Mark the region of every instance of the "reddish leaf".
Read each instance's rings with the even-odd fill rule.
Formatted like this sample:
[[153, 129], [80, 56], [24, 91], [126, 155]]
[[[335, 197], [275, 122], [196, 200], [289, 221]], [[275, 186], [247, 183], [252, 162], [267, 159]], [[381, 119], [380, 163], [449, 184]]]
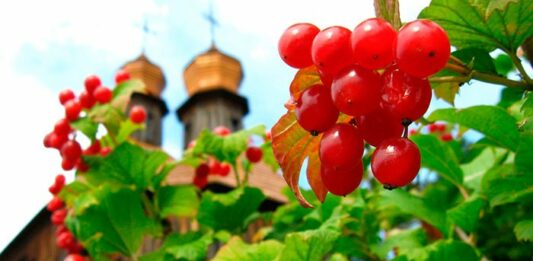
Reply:
[[310, 185], [315, 195], [316, 195], [320, 202], [324, 201], [328, 191], [324, 184], [322, 180], [321, 173], [321, 162], [319, 158], [318, 147], [317, 144], [317, 148], [312, 151], [309, 156], [307, 170], [307, 178]]
[[[303, 196], [299, 188], [298, 182], [303, 161], [312, 154], [317, 154], [320, 138], [312, 136], [297, 123], [294, 112], [288, 112], [279, 119], [272, 129], [272, 135], [273, 141], [272, 145], [275, 156], [283, 171], [283, 176], [289, 186], [302, 206], [307, 207], [313, 207]], [[310, 183], [314, 184], [314, 191], [318, 191], [317, 198], [322, 199], [322, 190], [318, 184], [322, 180], [317, 180], [317, 173], [313, 173]], [[316, 165], [315, 159], [313, 162]]]
[[298, 100], [302, 92], [308, 88], [316, 84], [321, 84], [321, 79], [319, 73], [316, 67], [314, 66], [307, 67], [299, 70], [296, 74], [290, 86], [290, 90], [291, 96], [293, 100]]

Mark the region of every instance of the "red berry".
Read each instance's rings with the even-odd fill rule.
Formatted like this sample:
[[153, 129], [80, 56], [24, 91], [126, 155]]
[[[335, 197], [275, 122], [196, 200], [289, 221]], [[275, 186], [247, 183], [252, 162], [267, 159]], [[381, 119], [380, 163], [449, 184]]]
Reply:
[[89, 166], [85, 163], [81, 157], [77, 160], [76, 165], [76, 169], [81, 172], [87, 172], [89, 170]]
[[57, 246], [61, 248], [66, 249], [76, 242], [76, 240], [73, 234], [69, 231], [65, 231], [57, 236], [56, 240]]
[[[69, 255], [75, 254], [79, 254], [83, 252], [84, 248], [80, 243], [76, 241], [67, 248], [67, 253], [68, 251]], [[83, 256], [79, 256], [79, 258], [84, 258], [83, 257]], [[84, 259], [80, 259], [82, 260]]]
[[312, 44], [311, 53], [314, 64], [317, 66], [322, 73], [335, 77], [338, 72], [349, 65], [353, 64], [353, 54], [350, 41], [351, 33], [349, 29], [339, 26], [333, 26], [325, 29], [318, 33], [314, 39]]
[[306, 23], [298, 23], [291, 26], [285, 30], [280, 39], [278, 45], [278, 51], [280, 56], [287, 65], [296, 68], [302, 68], [307, 67], [313, 64], [313, 61], [311, 57], [311, 49], [314, 37], [320, 32], [319, 28], [312, 24]]
[[99, 77], [95, 75], [91, 75], [87, 76], [84, 82], [85, 88], [89, 94], [92, 94], [95, 90], [97, 87], [101, 85], [101, 81]]
[[398, 69], [390, 68], [383, 73], [383, 85], [380, 104], [381, 108], [382, 108], [400, 119], [407, 119], [414, 121], [422, 117], [429, 107], [431, 101], [432, 91], [429, 83], [427, 79], [422, 79], [410, 76]]
[[385, 139], [397, 137], [401, 137], [404, 128], [400, 119], [394, 117], [389, 113], [378, 108], [377, 110], [369, 114], [357, 117], [357, 127], [361, 134], [364, 140], [372, 146], [376, 147]]
[[375, 150], [371, 160], [371, 168], [374, 175], [377, 180], [384, 185], [385, 188], [390, 189], [407, 185], [415, 178], [420, 168], [421, 161], [419, 150], [415, 144], [406, 138], [392, 138], [382, 142]]
[[382, 83], [381, 80], [380, 75], [373, 71], [358, 67], [352, 66], [342, 71], [334, 80], [332, 84], [331, 94], [334, 103], [338, 110], [346, 114], [353, 116], [357, 116], [367, 114], [378, 108], [379, 104], [379, 97]]
[[109, 147], [105, 147], [101, 148], [100, 152], [100, 156], [104, 157], [111, 153], [112, 149]]
[[440, 140], [447, 142], [453, 140], [453, 135], [452, 137], [451, 133], [446, 133], [442, 134], [440, 138], [442, 139]]
[[62, 158], [73, 161], [77, 161], [77, 159], [79, 159], [82, 154], [82, 150], [80, 145], [77, 141], [73, 140], [69, 140], [62, 146], [61, 151]]
[[208, 164], [204, 163], [198, 165], [195, 170], [195, 175], [198, 176], [206, 176], [210, 173], [210, 169]]
[[63, 209], [57, 210], [52, 213], [51, 220], [53, 224], [58, 225], [63, 224], [65, 219], [67, 215], [67, 211], [64, 207]]
[[438, 128], [437, 124], [429, 124], [428, 126], [428, 130], [430, 133], [434, 133], [439, 131]]
[[435, 123], [435, 125], [437, 129], [439, 132], [443, 132], [446, 131], [447, 126], [445, 125], [447, 124], [441, 123]]
[[55, 232], [55, 236], [57, 237], [61, 234], [65, 232], [68, 232], [69, 231], [67, 227], [63, 224], [59, 224], [61, 225], [57, 225]]
[[85, 155], [95, 155], [99, 153], [101, 149], [101, 145], [99, 141], [100, 140], [94, 140], [92, 144], [87, 148], [84, 150], [82, 154]]
[[413, 76], [423, 78], [427, 77], [439, 71], [445, 66], [449, 59], [450, 55], [450, 43], [447, 35], [443, 28], [433, 21], [423, 19], [410, 22], [404, 25], [400, 30], [397, 37], [396, 54], [397, 64], [401, 70]]
[[56, 135], [53, 133], [48, 133], [44, 138], [43, 140], [43, 144], [45, 148], [52, 148], [52, 144], [51, 139], [52, 139], [52, 135]]
[[67, 159], [63, 159], [61, 165], [63, 170], [68, 171], [73, 170], [75, 166], [77, 161], [75, 161]]
[[193, 179], [193, 183], [197, 188], [202, 189], [207, 185], [208, 181], [207, 176], [203, 176], [195, 175]]
[[245, 153], [246, 154], [246, 158], [252, 163], [256, 163], [260, 161], [262, 158], [263, 154], [262, 150], [258, 147], [248, 147]]
[[409, 136], [412, 136], [417, 134], [417, 130], [415, 129], [410, 129], [409, 132]]
[[296, 114], [297, 120], [301, 127], [310, 132], [315, 133], [323, 132], [336, 123], [339, 113], [333, 102], [330, 95], [329, 89], [319, 84], [304, 90], [300, 98], [298, 99], [295, 112]]
[[71, 254], [67, 256], [64, 260], [65, 261], [83, 261], [86, 259], [82, 256], [77, 254]]
[[55, 182], [54, 184], [58, 185], [63, 186], [65, 185], [66, 179], [64, 175], [58, 174], [55, 178]]
[[187, 146], [188, 149], [192, 149], [196, 144], [196, 142], [197, 141], [193, 140], [189, 142]]
[[340, 196], [344, 196], [350, 193], [356, 189], [359, 185], [362, 179], [363, 173], [363, 168], [361, 160], [352, 162], [352, 165], [341, 168], [333, 167], [329, 167], [323, 163], [321, 166], [321, 174], [322, 180], [326, 188], [333, 194]]
[[220, 162], [219, 162], [216, 160], [211, 160], [209, 163], [209, 173], [212, 174], [218, 175], [220, 172]]
[[66, 135], [60, 135], [54, 132], [53, 132], [49, 134], [48, 138], [48, 142], [50, 146], [50, 147], [55, 148], [59, 150], [68, 140], [68, 136]]
[[80, 102], [76, 100], [71, 100], [65, 103], [65, 114], [66, 118], [70, 121], [72, 121], [76, 120], [81, 112], [82, 108]]
[[123, 70], [119, 70], [116, 74], [115, 76], [115, 80], [116, 84], [117, 84], [121, 83], [130, 79], [130, 75], [127, 71]]
[[59, 99], [61, 104], [64, 105], [66, 102], [75, 98], [75, 95], [73, 91], [69, 89], [64, 89], [66, 90], [62, 90], [59, 94]]
[[64, 118], [55, 123], [54, 132], [59, 135], [63, 136], [67, 136], [72, 130], [72, 129], [68, 120]]
[[60, 192], [63, 187], [63, 185], [52, 184], [49, 188], [49, 192], [54, 195], [56, 195]]
[[360, 23], [353, 31], [351, 37], [351, 44], [354, 55], [354, 61], [361, 66], [371, 70], [384, 68], [393, 62], [394, 56], [394, 47], [396, 40], [397, 34], [393, 27], [386, 21], [380, 18], [370, 18]]
[[79, 101], [81, 106], [84, 108], [89, 109], [93, 107], [95, 105], [96, 101], [92, 94], [87, 92], [85, 89], [84, 91], [82, 91], [79, 97]]
[[231, 170], [231, 166], [227, 163], [224, 162], [220, 164], [220, 166], [219, 175], [224, 177], [228, 175], [229, 174]]
[[231, 133], [230, 129], [224, 126], [218, 126], [213, 129], [213, 133], [219, 136], [226, 136], [230, 134]]
[[319, 147], [319, 154], [322, 164], [332, 168], [345, 168], [354, 164], [352, 163], [354, 162], [360, 161], [364, 150], [364, 145], [362, 137], [359, 131], [351, 125], [344, 123], [337, 123], [323, 134]]
[[112, 100], [113, 95], [111, 90], [108, 88], [104, 86], [98, 86], [94, 91], [93, 95], [95, 100], [100, 103], [103, 104], [107, 103]]
[[200, 189], [204, 188], [207, 184], [207, 177], [210, 171], [208, 164], [204, 163], [203, 163], [196, 167], [195, 171], [195, 175], [193, 179], [193, 184]]
[[53, 212], [60, 209], [64, 207], [64, 203], [63, 202], [60, 198], [56, 197], [55, 197], [48, 203], [47, 208], [47, 210]]
[[272, 141], [272, 135], [271, 130], [267, 130], [265, 134], [265, 140], [266, 142], [271, 141]]
[[143, 106], [137, 105], [136, 105], [132, 107], [130, 111], [130, 120], [135, 123], [139, 124], [143, 123], [146, 119], [146, 112]]

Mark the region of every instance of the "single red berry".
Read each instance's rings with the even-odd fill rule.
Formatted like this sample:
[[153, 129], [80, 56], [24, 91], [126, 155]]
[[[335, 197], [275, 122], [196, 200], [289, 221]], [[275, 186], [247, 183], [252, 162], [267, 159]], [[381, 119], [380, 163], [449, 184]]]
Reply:
[[65, 232], [68, 232], [69, 231], [67, 227], [63, 224], [59, 224], [61, 225], [57, 225], [55, 232], [55, 236], [57, 237], [61, 234]]
[[51, 138], [52, 140], [52, 135], [56, 135], [53, 133], [49, 133], [44, 137], [43, 142], [43, 144], [45, 148], [52, 148], [52, 143]]
[[353, 31], [351, 37], [351, 44], [354, 56], [354, 62], [361, 66], [372, 70], [385, 68], [394, 61], [394, 50], [397, 34], [393, 27], [386, 21], [380, 18], [370, 18], [360, 23]]
[[417, 130], [415, 129], [410, 129], [409, 132], [409, 136], [412, 136], [417, 134]]
[[372, 146], [376, 147], [384, 140], [389, 138], [400, 137], [402, 135], [404, 128], [400, 119], [394, 117], [389, 113], [380, 109], [378, 109], [373, 112], [366, 115], [361, 116], [357, 117], [357, 128], [360, 132], [364, 140]]
[[297, 23], [286, 29], [282, 35], [278, 43], [278, 52], [283, 61], [288, 65], [295, 68], [304, 68], [312, 65], [313, 61], [311, 57], [311, 49], [314, 38], [320, 31], [320, 29], [314, 25], [309, 23]]
[[453, 137], [451, 133], [445, 133], [441, 135], [440, 138], [443, 141], [448, 142], [454, 139], [453, 138]]
[[193, 179], [193, 183], [197, 188], [202, 189], [207, 185], [208, 181], [207, 176], [205, 176], [195, 175]]
[[57, 175], [56, 176], [54, 181], [55, 183], [53, 184], [61, 185], [61, 186], [65, 185], [66, 179], [64, 175], [60, 174], [59, 174]]
[[60, 135], [54, 132], [52, 132], [51, 134], [50, 132], [48, 139], [49, 145], [53, 148], [60, 150], [63, 145], [68, 141], [68, 136], [66, 135]]
[[332, 84], [331, 93], [332, 98], [335, 105], [339, 111], [352, 116], [356, 116], [368, 114], [378, 108], [379, 104], [379, 99], [382, 83], [380, 75], [373, 71], [358, 67], [352, 66], [342, 71], [334, 80]]
[[211, 160], [209, 163], [209, 173], [212, 174], [216, 175], [220, 174], [220, 162], [219, 162], [216, 160]]
[[210, 169], [208, 164], [204, 163], [198, 165], [195, 170], [195, 175], [198, 176], [206, 176], [210, 173]]
[[315, 134], [323, 132], [336, 123], [339, 113], [333, 102], [330, 95], [329, 89], [320, 84], [318, 84], [304, 90], [300, 98], [298, 99], [295, 112], [297, 120], [301, 127], [310, 132]]
[[147, 114], [143, 106], [138, 105], [134, 105], [130, 110], [130, 120], [135, 123], [139, 124], [143, 123], [146, 119]]
[[69, 231], [65, 231], [57, 236], [56, 241], [57, 246], [63, 249], [67, 249], [70, 246], [75, 243], [76, 240], [73, 234]]
[[119, 84], [130, 79], [130, 74], [126, 71], [124, 70], [120, 70], [116, 73], [115, 78], [115, 83], [118, 84]]
[[266, 130], [265, 137], [265, 141], [267, 142], [272, 141], [272, 134], [271, 130]]
[[429, 107], [432, 95], [432, 91], [428, 80], [413, 77], [395, 68], [388, 68], [383, 74], [383, 85], [380, 104], [381, 108], [387, 111], [396, 117], [403, 119], [408, 119], [412, 121], [415, 121], [422, 117]]
[[230, 164], [224, 162], [220, 164], [220, 168], [219, 175], [224, 177], [228, 175], [230, 173], [231, 169], [231, 168]]
[[59, 94], [59, 99], [61, 104], [64, 105], [66, 102], [75, 98], [75, 95], [73, 91], [69, 89], [64, 89], [66, 90], [62, 90]]
[[67, 119], [63, 118], [56, 122], [55, 126], [54, 127], [54, 132], [59, 135], [63, 136], [67, 136], [72, 130], [70, 123]]
[[95, 100], [100, 103], [103, 104], [110, 102], [112, 99], [112, 95], [113, 97], [112, 91], [108, 88], [104, 86], [98, 86], [94, 91], [93, 95]]
[[84, 82], [85, 89], [86, 89], [89, 94], [92, 94], [95, 90], [97, 87], [101, 85], [101, 81], [99, 77], [95, 75], [90, 75], [88, 76], [87, 76]]
[[[82, 245], [77, 241], [76, 241], [67, 248], [67, 253], [68, 251], [69, 255], [75, 254], [79, 254], [83, 253], [84, 249], [83, 245]], [[82, 258], [84, 257], [82, 256], [79, 257]], [[84, 259], [80, 259], [82, 260]]]
[[258, 147], [248, 147], [245, 153], [246, 154], [246, 158], [252, 163], [256, 163], [260, 161], [262, 158], [263, 154], [262, 150]]
[[82, 91], [79, 97], [79, 101], [82, 108], [90, 109], [91, 108], [95, 105], [96, 101], [92, 94], [87, 92], [85, 89], [84, 91]]
[[75, 166], [78, 171], [83, 172], [87, 172], [89, 170], [89, 166], [85, 163], [83, 159], [80, 157], [77, 161]]
[[228, 128], [224, 126], [218, 126], [213, 129], [213, 133], [219, 136], [226, 136], [230, 134], [231, 132], [232, 131]]
[[55, 197], [48, 203], [47, 208], [47, 210], [51, 212], [53, 212], [60, 209], [64, 207], [64, 203], [63, 202], [60, 198], [56, 197]]
[[443, 132], [446, 131], [447, 127], [446, 124], [442, 123], [435, 123], [435, 125], [437, 129], [439, 132]]
[[324, 74], [330, 75], [331, 77], [335, 77], [339, 71], [353, 63], [353, 54], [350, 41], [351, 33], [349, 29], [339, 26], [332, 26], [320, 31], [315, 37], [312, 44], [311, 53], [313, 62], [319, 69]]
[[434, 133], [439, 131], [439, 128], [437, 124], [430, 124], [429, 123], [428, 128], [429, 133]]
[[386, 187], [385, 188], [390, 189], [407, 185], [416, 177], [420, 168], [421, 162], [419, 150], [415, 144], [406, 138], [392, 138], [384, 141], [376, 148], [371, 160], [371, 168], [375, 178]]
[[52, 184], [49, 188], [49, 192], [54, 195], [56, 195], [60, 192], [63, 187], [63, 185]]
[[341, 168], [345, 168], [346, 166], [350, 166], [355, 162], [360, 161], [364, 150], [364, 144], [361, 133], [350, 124], [342, 123], [337, 123], [323, 134], [319, 147], [319, 154], [321, 162], [328, 167]]
[[63, 224], [65, 219], [67, 215], [67, 209], [63, 208], [64, 209], [57, 210], [52, 213], [51, 220], [53, 224], [58, 225]]
[[109, 147], [105, 147], [101, 148], [100, 152], [100, 156], [105, 157], [112, 152], [112, 149]]
[[354, 191], [359, 185], [362, 179], [363, 173], [363, 168], [361, 160], [352, 162], [352, 165], [340, 168], [336, 167], [329, 167], [323, 163], [321, 166], [321, 177], [324, 184], [328, 191], [335, 195], [344, 196]]
[[415, 77], [424, 78], [436, 73], [442, 69], [448, 61], [450, 56], [450, 43], [447, 35], [443, 28], [433, 21], [424, 19], [420, 19], [408, 23], [403, 26], [398, 33], [396, 49], [396, 58], [399, 68], [403, 71]]
[[187, 146], [188, 150], [189, 149], [195, 148], [194, 147], [196, 144], [196, 140], [193, 140], [189, 142]]
[[83, 261], [86, 259], [82, 256], [77, 254], [71, 254], [67, 256], [64, 260], [65, 261]]
[[63, 170], [68, 171], [73, 170], [75, 166], [77, 161], [66, 159], [62, 159], [62, 161], [61, 166]]
[[77, 161], [80, 157], [82, 154], [82, 149], [79, 143], [75, 140], [69, 140], [62, 146], [61, 151], [62, 158], [73, 161]]
[[72, 121], [76, 120], [81, 112], [82, 108], [80, 102], [76, 100], [69, 100], [69, 101], [65, 103], [65, 114], [66, 118], [70, 121]]

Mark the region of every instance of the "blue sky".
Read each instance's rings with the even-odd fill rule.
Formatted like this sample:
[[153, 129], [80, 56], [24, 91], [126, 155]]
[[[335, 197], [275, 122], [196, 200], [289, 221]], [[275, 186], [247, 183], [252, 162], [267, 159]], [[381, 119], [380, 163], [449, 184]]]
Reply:
[[[182, 144], [182, 128], [175, 115], [175, 111], [187, 98], [181, 73], [194, 56], [208, 49], [210, 44], [209, 23], [203, 18], [208, 10], [208, 1], [109, 1], [105, 0], [85, 1], [60, 0], [54, 1], [1, 1], [0, 6], [0, 78], [3, 93], [0, 108], [2, 119], [0, 155], [0, 204], [2, 211], [0, 226], [0, 249], [4, 248], [31, 219], [50, 199], [47, 189], [56, 173], [64, 173], [60, 167], [60, 158], [55, 151], [43, 149], [42, 140], [63, 113], [57, 97], [59, 91], [66, 88], [81, 92], [85, 75], [94, 74], [101, 76], [104, 85], [113, 86], [113, 74], [122, 65], [140, 54], [143, 44], [142, 24], [146, 17], [153, 32], [146, 39], [146, 55], [162, 68], [167, 80], [167, 86], [163, 94], [170, 111], [164, 121], [164, 148], [178, 158]], [[245, 76], [239, 92], [249, 99], [250, 113], [244, 121], [246, 127], [263, 124], [270, 128], [285, 111], [283, 104], [289, 98], [288, 86], [296, 70], [284, 65], [277, 53], [277, 40], [285, 28], [296, 22], [311, 22], [322, 28], [333, 25], [342, 25], [352, 29], [361, 21], [373, 16], [372, 1], [273, 0], [269, 1], [222, 0], [214, 1], [214, 14], [220, 25], [216, 31], [216, 45], [223, 51], [239, 59], [243, 66]], [[497, 101], [501, 87], [474, 84], [463, 87], [457, 101], [458, 108], [475, 104], [491, 104]], [[428, 4], [428, 0], [401, 0], [402, 20], [413, 20], [421, 9]], [[441, 101], [433, 101], [431, 108], [447, 106]], [[72, 179], [73, 173], [66, 173], [68, 179]]]

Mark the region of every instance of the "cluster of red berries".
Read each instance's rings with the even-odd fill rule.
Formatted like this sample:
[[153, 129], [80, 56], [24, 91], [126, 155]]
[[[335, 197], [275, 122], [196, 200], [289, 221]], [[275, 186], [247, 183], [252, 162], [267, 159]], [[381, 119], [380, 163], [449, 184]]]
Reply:
[[[199, 165], [195, 169], [195, 174], [193, 180], [193, 184], [200, 189], [204, 188], [207, 184], [208, 180], [208, 175], [216, 175], [220, 176], [225, 177], [231, 172], [231, 165], [226, 162], [220, 162], [214, 158], [210, 157], [207, 161]], [[263, 153], [259, 147], [251, 146], [246, 149], [245, 155], [249, 162], [254, 163], [258, 162], [262, 159]], [[223, 137], [231, 134], [231, 130], [224, 126], [218, 126], [213, 129], [213, 133], [219, 136]], [[187, 145], [189, 149], [193, 148], [195, 145], [195, 141], [193, 141]]]
[[[370, 18], [357, 25], [353, 31], [340, 26], [334, 26], [321, 30], [313, 24], [301, 23], [290, 26], [280, 38], [278, 48], [281, 57], [290, 67], [303, 68], [314, 66], [320, 75], [321, 82], [306, 89], [297, 97], [292, 97], [298, 124], [313, 135], [323, 134], [319, 148], [319, 153], [322, 165], [321, 173], [324, 184], [329, 191], [337, 195], [345, 195], [357, 188], [362, 178], [363, 170], [361, 159], [364, 149], [364, 141], [376, 148], [371, 161], [371, 167], [374, 175], [387, 189], [403, 186], [411, 182], [417, 174], [420, 167], [420, 154], [417, 146], [406, 138], [406, 129], [409, 124], [423, 116], [430, 104], [432, 93], [427, 77], [441, 70], [446, 64], [450, 55], [450, 44], [446, 32], [435, 22], [428, 20], [415, 20], [404, 25], [398, 32], [385, 20], [378, 18]], [[338, 123], [340, 113], [350, 116], [350, 123]]]
[[68, 213], [68, 209], [66, 207], [64, 203], [58, 196], [61, 191], [65, 185], [65, 175], [57, 175], [53, 184], [49, 188], [49, 192], [53, 195], [53, 199], [48, 203], [47, 208], [52, 213], [51, 218], [52, 223], [57, 226], [55, 234], [56, 238], [56, 243], [58, 247], [67, 251], [69, 255], [64, 261], [79, 261], [84, 260], [84, 257], [82, 255], [84, 252], [84, 247], [78, 242], [73, 234], [67, 228], [64, 223], [66, 217]]
[[443, 123], [432, 123], [427, 126], [427, 129], [429, 133], [436, 135], [443, 141], [447, 142], [453, 140], [454, 138], [452, 134], [447, 129], [447, 125]]
[[[59, 97], [59, 101], [64, 107], [65, 113], [65, 117], [59, 120], [55, 125], [53, 131], [46, 135], [43, 143], [46, 148], [53, 148], [59, 150], [62, 160], [61, 167], [66, 171], [76, 169], [84, 173], [88, 170], [88, 166], [83, 162], [82, 155], [97, 155], [106, 156], [112, 150], [107, 147], [102, 148], [98, 140], [94, 140], [91, 145], [83, 149], [76, 139], [74, 130], [71, 126], [71, 122], [77, 120], [83, 112], [90, 110], [96, 103], [105, 104], [110, 102], [112, 98], [112, 91], [108, 88], [102, 85], [99, 77], [95, 75], [89, 75], [84, 82], [84, 89], [77, 98], [75, 94], [71, 89], [66, 89], [60, 92]], [[140, 124], [146, 119], [146, 112], [142, 106], [133, 106], [130, 111], [130, 120], [135, 123]], [[130, 79], [129, 73], [120, 70], [116, 75], [115, 79], [117, 84]]]

